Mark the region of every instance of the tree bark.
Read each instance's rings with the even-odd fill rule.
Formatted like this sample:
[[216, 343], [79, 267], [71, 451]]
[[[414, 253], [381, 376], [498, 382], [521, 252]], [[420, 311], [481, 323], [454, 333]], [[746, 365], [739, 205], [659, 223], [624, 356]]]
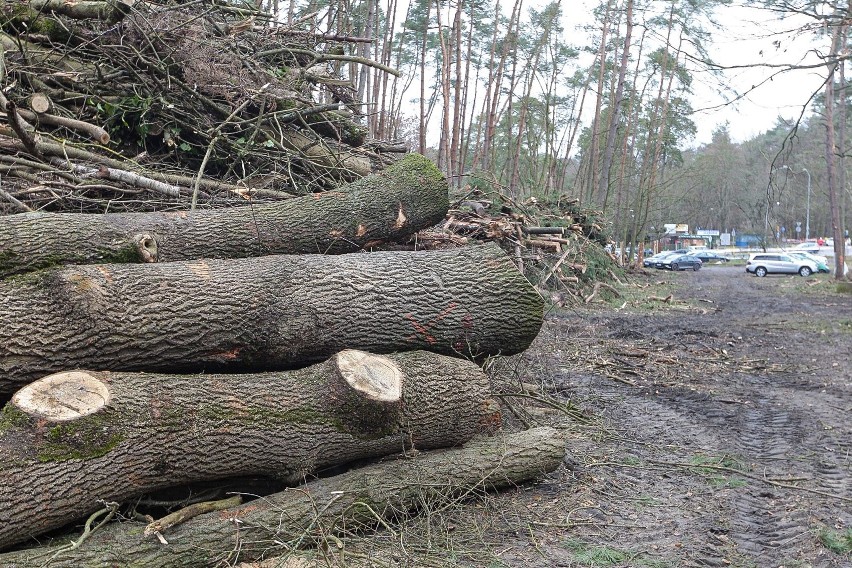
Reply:
[[271, 256], [248, 259], [63, 267], [0, 280], [0, 393], [12, 391], [49, 373], [73, 369], [162, 371], [166, 372], [271, 370], [299, 366], [326, 358], [343, 349], [352, 348], [382, 353], [418, 349], [474, 357], [522, 352], [536, 335], [543, 321], [543, 300], [501, 249], [494, 245], [430, 252], [383, 252], [335, 256], [317, 255]]
[[[464, 448], [420, 454], [412, 457], [370, 466], [265, 497], [226, 511], [198, 516], [164, 533], [169, 545], [163, 545], [155, 538], [142, 536], [145, 525], [128, 522], [110, 525], [95, 533], [75, 550], [61, 553], [47, 565], [51, 568], [111, 568], [115, 566], [140, 566], [166, 568], [209, 567], [281, 555], [314, 544], [322, 545], [329, 534], [341, 533], [345, 526], [374, 526], [379, 519], [391, 519], [426, 502], [438, 504], [480, 490], [511, 486], [557, 469], [565, 455], [565, 444], [555, 429], [543, 427], [470, 443]], [[41, 567], [59, 548], [44, 547], [0, 555], [0, 563], [9, 568]]]
[[99, 509], [98, 500], [121, 502], [167, 486], [226, 477], [265, 474], [298, 481], [322, 468], [365, 458], [393, 454], [404, 448], [428, 449], [463, 444], [493, 421], [494, 405], [488, 405], [488, 379], [475, 363], [422, 351], [383, 356], [347, 349], [326, 362], [296, 371], [263, 374], [187, 376], [77, 371], [52, 374], [19, 390], [4, 409], [0, 426], [0, 539], [0, 548], [34, 537]]
[[400, 240], [443, 219], [449, 206], [447, 182], [430, 160], [418, 155], [409, 155], [381, 172], [356, 181], [337, 191], [316, 194], [276, 203], [226, 209], [189, 212], [90, 214], [35, 213], [7, 216], [0, 226], [0, 277], [59, 264], [71, 263], [171, 261], [199, 258], [233, 258], [274, 254], [323, 253], [337, 254], [355, 251], [389, 241]]
[[76, 2], [69, 2], [62, 0], [28, 0], [29, 7], [40, 12], [47, 11], [61, 14], [74, 19], [98, 19], [113, 23], [120, 21], [128, 14], [134, 5], [135, 0], [84, 0]]

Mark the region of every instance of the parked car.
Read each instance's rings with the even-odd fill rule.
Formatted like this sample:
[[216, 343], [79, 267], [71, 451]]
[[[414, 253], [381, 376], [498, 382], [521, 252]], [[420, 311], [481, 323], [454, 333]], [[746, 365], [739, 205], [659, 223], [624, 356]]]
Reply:
[[755, 274], [756, 276], [763, 277], [771, 273], [793, 274], [797, 273], [804, 277], [810, 276], [813, 273], [818, 271], [817, 265], [813, 262], [807, 259], [795, 258], [788, 254], [778, 253], [757, 253], [751, 255], [746, 264], [746, 272]]
[[655, 267], [661, 269], [669, 269], [674, 271], [691, 269], [695, 271], [699, 270], [702, 266], [702, 262], [697, 256], [690, 254], [680, 254], [667, 257], [660, 262], [655, 263]]
[[817, 271], [821, 273], [829, 273], [830, 269], [827, 262], [827, 258], [822, 256], [814, 255], [804, 252], [788, 252], [791, 257], [808, 260], [816, 264]]
[[818, 242], [814, 241], [807, 241], [797, 245], [790, 250], [790, 252], [806, 252], [812, 254], [818, 254], [821, 248]]
[[683, 254], [686, 252], [683, 248], [675, 251], [663, 251], [652, 256], [646, 257], [643, 261], [643, 267], [654, 267], [656, 263], [661, 261], [670, 256], [673, 256]]
[[731, 260], [730, 257], [725, 256], [712, 251], [706, 250], [705, 250], [692, 253], [697, 257], [704, 263], [711, 262], [728, 262]]

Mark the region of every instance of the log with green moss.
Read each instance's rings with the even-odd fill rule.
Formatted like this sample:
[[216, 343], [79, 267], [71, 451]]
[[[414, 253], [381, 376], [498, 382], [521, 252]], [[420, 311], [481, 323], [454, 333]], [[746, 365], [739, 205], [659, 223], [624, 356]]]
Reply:
[[428, 252], [381, 252], [343, 255], [292, 255], [147, 264], [118, 264], [63, 267], [14, 276], [0, 282], [0, 393], [8, 393], [49, 373], [78, 368], [174, 372], [276, 370], [320, 361], [343, 349], [352, 348], [382, 353], [421, 349], [469, 358], [523, 351], [536, 336], [543, 321], [543, 300], [504, 252], [494, 244], [460, 249]]
[[57, 547], [44, 547], [0, 555], [0, 563], [9, 568], [43, 567], [45, 559], [53, 557], [49, 568], [110, 568], [114, 566], [160, 568], [183, 568], [234, 565], [239, 562], [281, 556], [283, 563], [289, 551], [300, 555], [300, 550], [314, 546], [323, 547], [350, 527], [370, 527], [428, 504], [435, 506], [484, 490], [516, 485], [557, 469], [565, 456], [565, 442], [555, 429], [544, 427], [470, 443], [462, 448], [424, 453], [398, 460], [369, 466], [259, 499], [232, 509], [198, 516], [161, 534], [168, 544], [163, 544], [154, 536], [144, 536], [145, 524], [129, 522], [108, 526], [93, 534], [76, 549], [62, 551]]
[[383, 356], [348, 349], [315, 366], [289, 372], [234, 375], [167, 375], [74, 371], [50, 375], [18, 391], [0, 415], [0, 548], [18, 543], [85, 516], [101, 507], [99, 500], [120, 502], [165, 486], [226, 477], [262, 474], [299, 480], [320, 469], [360, 459], [393, 454], [404, 448], [426, 449], [459, 445], [483, 430], [493, 421], [494, 406], [488, 403], [489, 390], [486, 376], [475, 363], [422, 351]]
[[350, 252], [405, 239], [417, 231], [434, 225], [444, 218], [448, 208], [448, 183], [434, 164], [423, 156], [411, 154], [379, 173], [368, 176], [336, 190], [269, 204], [224, 209], [189, 212], [90, 214], [58, 213], [26, 213], [4, 217], [0, 227], [0, 277], [59, 264], [85, 264], [103, 262], [145, 262], [182, 260], [200, 258], [235, 258], [264, 255], [313, 253], [334, 254]]

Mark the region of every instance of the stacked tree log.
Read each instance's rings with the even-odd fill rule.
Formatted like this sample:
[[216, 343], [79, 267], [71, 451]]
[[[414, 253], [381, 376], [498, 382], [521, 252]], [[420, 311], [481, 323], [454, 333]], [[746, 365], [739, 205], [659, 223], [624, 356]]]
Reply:
[[[91, 514], [112, 518], [122, 503], [169, 486], [236, 476], [267, 475], [299, 481], [325, 468], [416, 449], [420, 451], [457, 446], [500, 425], [499, 408], [490, 398], [488, 380], [474, 361], [524, 350], [539, 331], [544, 302], [502, 250], [494, 244], [441, 251], [305, 254], [312, 245], [326, 252], [347, 252], [374, 241], [404, 239], [446, 215], [447, 183], [428, 160], [413, 154], [383, 171], [323, 195], [285, 202], [295, 209], [260, 208], [174, 214], [120, 213], [103, 215], [27, 213], [4, 217], [0, 230], [0, 256], [4, 261], [0, 291], [0, 393], [13, 394], [0, 419], [0, 548], [15, 545]], [[184, 513], [146, 525], [113, 526], [96, 537], [70, 546], [28, 549], [0, 555], [3, 566], [41, 566], [47, 556], [55, 566], [112, 566], [114, 555], [150, 566], [207, 566], [238, 548], [244, 561], [290, 547], [284, 536], [312, 532], [304, 494], [327, 497], [344, 488], [354, 501], [322, 511], [357, 514], [364, 498], [372, 511], [387, 502], [404, 507], [423, 486], [411, 479], [413, 489], [380, 487], [355, 472], [295, 492], [284, 492], [244, 506], [228, 500], [217, 521]], [[558, 467], [564, 448], [553, 431], [490, 440], [436, 457], [424, 451], [423, 465], [447, 484], [448, 495], [476, 485], [515, 483]], [[280, 517], [282, 508], [296, 518], [267, 534], [261, 545], [244, 546], [243, 524]], [[400, 475], [421, 465], [404, 464]], [[198, 512], [221, 506], [204, 504]]]
[[[478, 361], [525, 350], [542, 324], [543, 302], [506, 253], [495, 245], [439, 251], [386, 251], [447, 217], [447, 182], [430, 161], [414, 154], [398, 159], [404, 147], [394, 142], [369, 140], [338, 64], [353, 60], [345, 48], [362, 39], [322, 34], [307, 23], [284, 29], [251, 4], [163, 4], [130, 0], [69, 2], [6, 0], [0, 21], [0, 176], [0, 403], [0, 549], [18, 548], [0, 555], [1, 566], [208, 566], [266, 557], [316, 544], [348, 521], [374, 522], [422, 502], [517, 483], [558, 467], [565, 448], [553, 430], [501, 434], [457, 447], [500, 427], [500, 414]], [[227, 487], [222, 478], [273, 477], [275, 492], [242, 504], [230, 499], [189, 503], [156, 521], [129, 503], [177, 485]], [[370, 465], [284, 491], [327, 470], [402, 452], [406, 459]], [[41, 535], [70, 530], [70, 544], [52, 544]], [[252, 485], [235, 491], [258, 494]]]

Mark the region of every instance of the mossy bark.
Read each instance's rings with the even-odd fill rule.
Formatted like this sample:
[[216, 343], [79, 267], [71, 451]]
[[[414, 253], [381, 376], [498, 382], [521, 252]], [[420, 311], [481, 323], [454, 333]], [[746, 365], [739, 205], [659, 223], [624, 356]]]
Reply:
[[[0, 227], [0, 277], [61, 264], [132, 263], [210, 258], [236, 258], [278, 254], [299, 254], [310, 253], [337, 254], [357, 251], [386, 242], [405, 239], [417, 231], [431, 226], [443, 219], [449, 206], [447, 181], [433, 163], [425, 157], [412, 154], [379, 173], [368, 176], [336, 190], [270, 204], [193, 212], [91, 214], [27, 213], [4, 217]], [[150, 238], [147, 250], [140, 250], [139, 241]]]
[[[564, 458], [565, 444], [555, 429], [544, 427], [469, 443], [465, 448], [423, 453], [416, 456], [361, 468], [338, 476], [311, 482], [302, 487], [271, 495], [228, 510], [198, 516], [165, 532], [168, 545], [163, 545], [153, 536], [143, 537], [144, 524], [128, 522], [109, 526], [94, 534], [76, 550], [57, 554], [49, 568], [110, 568], [114, 567], [179, 568], [219, 566], [278, 556], [310, 546], [327, 546], [326, 539], [347, 527], [375, 525], [379, 517], [390, 519], [427, 503], [437, 505], [478, 490], [512, 486], [556, 469]], [[9, 568], [27, 568], [39, 566], [57, 549], [46, 547], [0, 555], [0, 564]]]
[[458, 445], [485, 429], [494, 408], [488, 404], [488, 379], [474, 363], [425, 352], [411, 352], [383, 357], [401, 371], [402, 387], [399, 402], [370, 402], [342, 378], [337, 358], [300, 370], [278, 373], [231, 375], [164, 375], [121, 373], [79, 373], [102, 385], [100, 407], [84, 415], [60, 420], [50, 407], [52, 397], [37, 397], [44, 407], [36, 410], [13, 399], [4, 410], [0, 446], [0, 548], [21, 542], [80, 518], [99, 508], [98, 500], [121, 501], [167, 486], [227, 477], [263, 474], [299, 480], [319, 469], [360, 459], [393, 454], [404, 448], [426, 449]]
[[273, 370], [301, 366], [324, 359], [346, 348], [381, 353], [421, 349], [447, 354], [476, 357], [520, 352], [532, 342], [543, 322], [543, 300], [499, 246], [487, 245], [453, 250], [425, 252], [378, 252], [370, 254], [273, 256], [246, 259], [65, 267], [16, 276], [0, 282], [0, 393], [9, 393], [46, 374], [73, 369], [158, 371], [167, 372]]

